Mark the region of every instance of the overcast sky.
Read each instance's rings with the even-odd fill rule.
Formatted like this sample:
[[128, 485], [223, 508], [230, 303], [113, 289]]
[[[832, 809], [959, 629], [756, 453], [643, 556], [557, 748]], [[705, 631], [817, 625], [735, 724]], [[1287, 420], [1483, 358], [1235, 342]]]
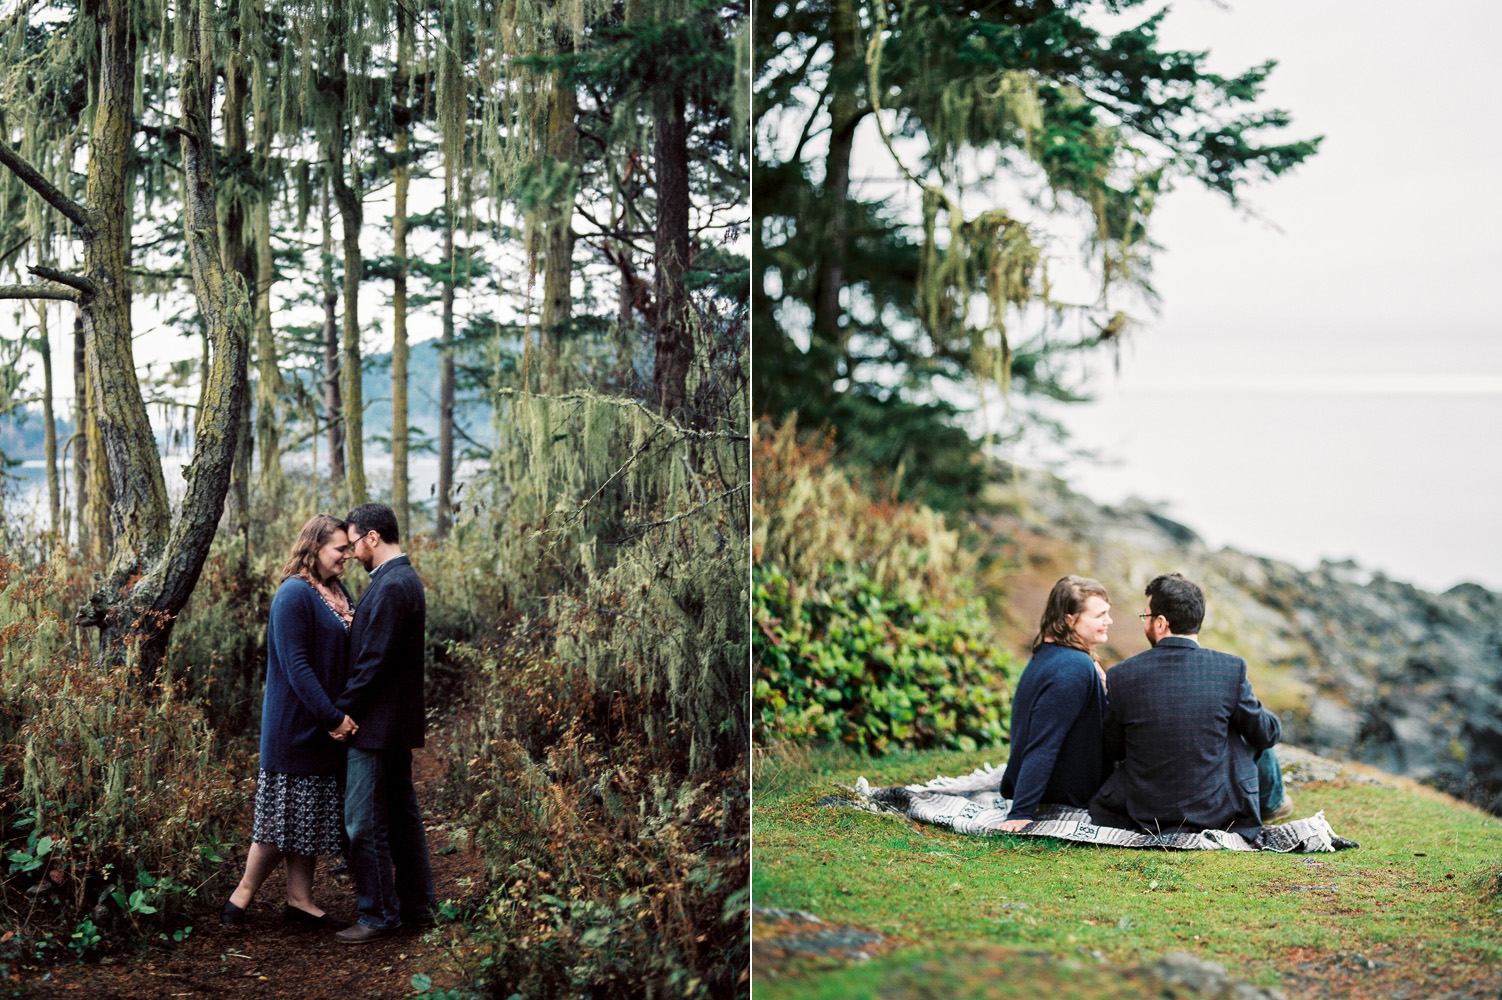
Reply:
[[[1490, 526], [1502, 475], [1490, 437], [1502, 417], [1502, 194], [1496, 182], [1502, 103], [1495, 84], [1495, 40], [1502, 35], [1502, 5], [1448, 1], [1428, 3], [1181, 0], [1161, 25], [1162, 47], [1208, 51], [1208, 68], [1228, 76], [1276, 58], [1262, 106], [1284, 108], [1294, 117], [1288, 139], [1326, 136], [1319, 153], [1289, 176], [1245, 189], [1243, 211], [1187, 181], [1160, 202], [1152, 220], [1159, 310], [1126, 306], [1137, 321], [1121, 352], [1119, 370], [1103, 355], [1081, 365], [1098, 402], [1055, 413], [1099, 462], [1069, 461], [1059, 470], [1083, 492], [1110, 503], [1132, 494], [1157, 502], [1208, 540], [1310, 567], [1323, 558], [1345, 559], [1437, 591], [1467, 579], [1502, 589], [1502, 535]], [[1049, 219], [1035, 230], [1051, 246], [1056, 296], [1079, 303], [1096, 298], [1095, 279], [1069, 264], [1082, 240], [1080, 224]], [[915, 203], [868, 123], [857, 136], [856, 189], [861, 195]], [[998, 186], [964, 193], [967, 215], [997, 205], [1019, 210], [1017, 193]], [[1136, 23], [1157, 9], [1149, 5], [1120, 18]], [[1031, 445], [1015, 457], [1041, 460]], [[915, 163], [917, 147], [898, 148]]]
[[1267, 88], [1268, 103], [1292, 111], [1294, 136], [1325, 134], [1321, 152], [1292, 175], [1248, 192], [1260, 221], [1246, 219], [1213, 196], [1186, 186], [1163, 201], [1154, 219], [1161, 312], [1144, 317], [1123, 354], [1119, 376], [1096, 363], [1099, 404], [1064, 413], [1079, 442], [1115, 456], [1117, 465], [1066, 469], [1083, 491], [1110, 501], [1131, 493], [1162, 501], [1210, 540], [1310, 565], [1320, 557], [1346, 557], [1436, 590], [1468, 578], [1502, 589], [1502, 534], [1493, 527], [1502, 471], [1493, 437], [1502, 421], [1502, 197], [1497, 182], [1502, 110], [1495, 79], [1495, 40], [1502, 35], [1502, 5], [1452, 2], [1412, 4], [1260, 0], [1223, 7], [1198, 0], [1177, 4], [1163, 26], [1164, 44], [1211, 51], [1210, 67], [1227, 74], [1270, 57], [1279, 61]]

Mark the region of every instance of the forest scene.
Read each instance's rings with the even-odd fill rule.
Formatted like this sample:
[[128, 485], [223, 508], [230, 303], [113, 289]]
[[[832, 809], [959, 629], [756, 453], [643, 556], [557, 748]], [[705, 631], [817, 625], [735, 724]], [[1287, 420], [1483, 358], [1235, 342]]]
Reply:
[[[750, 521], [749, 6], [688, 0], [317, 3], [8, 0], [0, 6], [0, 557], [0, 990], [69, 989], [90, 996], [729, 996], [749, 990], [748, 563]], [[218, 925], [250, 844], [270, 605], [298, 530], [318, 511], [337, 517], [370, 500], [390, 506], [426, 595], [426, 745], [414, 764], [438, 889], [437, 926], [351, 951], [317, 935], [276, 926], [270, 882], [242, 928]], [[331, 914], [353, 915], [349, 877], [322, 863], [314, 887]], [[351, 561], [343, 579], [357, 599], [367, 576]]]
[[[755, 508], [752, 515], [753, 975], [756, 997], [1483, 997], [1497, 990], [1502, 772], [1493, 697], [1502, 673], [1493, 616], [1502, 606], [1485, 558], [1470, 558], [1465, 579], [1437, 587], [1319, 552], [1275, 559], [1179, 517], [1168, 505], [1194, 479], [1252, 506], [1272, 507], [1280, 466], [1237, 451], [1262, 427], [1269, 455], [1320, 443], [1342, 409], [1415, 414], [1397, 389], [1295, 393], [1299, 356], [1339, 352], [1339, 372], [1377, 368], [1369, 325], [1343, 340], [1339, 317], [1359, 295], [1340, 267], [1307, 267], [1309, 301], [1279, 302], [1266, 282], [1302, 238], [1334, 257], [1358, 242], [1311, 207], [1349, 184], [1352, 150], [1386, 140], [1351, 113], [1309, 126], [1287, 94], [1324, 99], [1325, 58], [1361, 15], [1339, 5], [1306, 23], [1293, 6], [1251, 15], [1239, 5], [1202, 5], [1177, 29], [1181, 10], [1134, 2], [975, 3], [785, 0], [755, 9], [752, 277]], [[981, 794], [937, 820], [919, 815], [925, 796], [966, 780], [999, 788], [1022, 721], [1014, 709], [1056, 580], [1087, 576], [1114, 622], [1090, 652], [1107, 701], [1120, 662], [1150, 649], [1143, 586], [1169, 572], [1199, 581], [1206, 594], [1201, 646], [1239, 656], [1262, 707], [1282, 721], [1278, 757], [1293, 817], [1326, 821], [1341, 839], [1313, 854], [1180, 850], [1175, 842], [1136, 851], [998, 824]], [[1338, 455], [1309, 446], [1295, 485], [1344, 500], [1345, 513], [1382, 502], [1352, 486], [1363, 461], [1403, 476], [1371, 429]], [[1098, 441], [1125, 440], [1122, 400], [1153, 408], [1129, 429], [1143, 441], [1137, 451], [1089, 455], [1069, 438], [1075, 417], [1149, 356], [1161, 365], [1135, 398], [1123, 388]], [[1071, 482], [1089, 464], [1125, 466], [1145, 454], [1159, 493], [1092, 499]], [[1170, 322], [1175, 319], [1221, 368], [1168, 363], [1149, 344]], [[1304, 215], [1265, 216], [1255, 202], [1302, 184]], [[1273, 254], [1265, 273], [1203, 234], [1214, 230]], [[1445, 440], [1452, 411], [1424, 396], [1422, 440]], [[1171, 297], [1214, 282], [1217, 296], [1186, 321]], [[1423, 519], [1385, 522], [1385, 532], [1431, 535], [1432, 495]], [[1242, 390], [1236, 363], [1255, 368], [1278, 391]], [[1286, 48], [1305, 59], [1295, 87], [1277, 60]], [[1497, 390], [1491, 382], [1463, 404], [1492, 413]], [[1415, 167], [1390, 179], [1432, 198]], [[1313, 521], [1313, 502], [1282, 513], [1285, 525]], [[1422, 367], [1407, 327], [1403, 365]], [[1330, 145], [1345, 160], [1321, 174]], [[1211, 227], [1214, 212], [1243, 224]]]

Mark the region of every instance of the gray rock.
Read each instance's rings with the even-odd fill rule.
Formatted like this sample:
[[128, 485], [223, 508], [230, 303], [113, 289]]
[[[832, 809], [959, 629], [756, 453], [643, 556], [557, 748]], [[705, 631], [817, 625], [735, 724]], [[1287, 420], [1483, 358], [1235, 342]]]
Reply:
[[[1022, 528], [1074, 547], [1062, 569], [1101, 579], [1124, 610], [1138, 602], [1145, 582], [1158, 572], [1181, 571], [1207, 588], [1207, 614], [1202, 642], [1247, 658], [1258, 694], [1274, 703], [1285, 723], [1285, 738], [1331, 756], [1357, 760], [1423, 780], [1498, 812], [1502, 793], [1502, 595], [1470, 583], [1437, 595], [1364, 569], [1352, 561], [1327, 562], [1308, 570], [1229, 549], [1212, 552], [1190, 528], [1178, 523], [1162, 505], [1133, 499], [1111, 507], [1094, 504], [1048, 474], [1019, 470], [1008, 474], [1007, 490], [1017, 509], [982, 517], [982, 526], [1003, 537], [1022, 537]], [[1122, 621], [1118, 628], [1126, 653], [1141, 646]], [[1031, 605], [1041, 607], [1041, 595], [1028, 595]]]
[[1224, 967], [1182, 951], [1172, 951], [1146, 970], [1167, 985], [1183, 985], [1202, 997], [1220, 1000], [1287, 1000], [1286, 995], [1277, 989], [1262, 989], [1229, 977]]

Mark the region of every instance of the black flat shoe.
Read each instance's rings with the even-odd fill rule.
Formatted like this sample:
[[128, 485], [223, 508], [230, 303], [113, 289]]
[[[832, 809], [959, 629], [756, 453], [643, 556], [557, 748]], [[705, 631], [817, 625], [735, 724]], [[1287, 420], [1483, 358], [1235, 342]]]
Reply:
[[294, 923], [329, 930], [339, 931], [349, 927], [351, 922], [330, 916], [326, 911], [323, 915], [316, 916], [290, 904], [285, 904], [282, 913], [283, 923]]
[[221, 911], [221, 922], [226, 925], [235, 926], [243, 924], [245, 917], [245, 910], [232, 902], [227, 900]]

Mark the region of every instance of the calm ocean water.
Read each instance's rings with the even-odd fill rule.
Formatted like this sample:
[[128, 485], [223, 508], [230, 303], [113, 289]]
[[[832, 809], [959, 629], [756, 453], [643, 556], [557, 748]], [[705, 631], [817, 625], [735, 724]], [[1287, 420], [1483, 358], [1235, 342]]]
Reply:
[[1072, 432], [1075, 444], [1111, 458], [1109, 463], [1070, 462], [1060, 472], [1077, 490], [1100, 502], [1115, 503], [1130, 495], [1166, 503], [1165, 514], [1190, 526], [1213, 547], [1226, 545], [1309, 568], [1323, 559], [1352, 559], [1365, 568], [1438, 592], [1465, 580], [1502, 591], [1502, 534], [1495, 526], [1502, 485], [1502, 460], [1492, 436], [1502, 424], [1502, 394], [1479, 387], [1469, 392], [1430, 393], [1122, 390], [1105, 391], [1097, 402], [1063, 409], [1057, 414]]

